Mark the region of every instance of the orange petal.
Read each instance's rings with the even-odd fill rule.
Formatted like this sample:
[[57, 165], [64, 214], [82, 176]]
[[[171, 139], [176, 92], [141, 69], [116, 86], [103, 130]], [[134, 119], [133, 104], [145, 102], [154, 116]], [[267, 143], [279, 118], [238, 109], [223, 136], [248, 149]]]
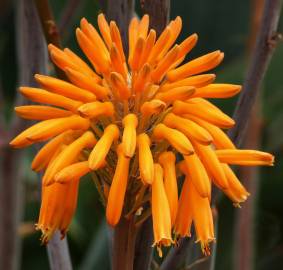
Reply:
[[197, 155], [192, 155], [188, 156], [184, 156], [185, 163], [186, 167], [186, 172], [190, 177], [196, 189], [201, 197], [205, 197], [210, 198], [211, 196], [211, 185], [210, 180], [202, 163], [198, 157]]
[[109, 92], [108, 88], [105, 87], [97, 83], [97, 82], [93, 77], [87, 76], [84, 74], [70, 68], [67, 68], [65, 71], [66, 74], [72, 83], [78, 86], [78, 87], [82, 88], [91, 92], [100, 99], [104, 99], [108, 96]]
[[51, 140], [40, 149], [34, 158], [32, 162], [31, 169], [37, 172], [45, 168], [51, 160], [54, 154], [61, 144], [66, 144], [70, 143], [74, 140], [76, 139], [74, 135], [74, 131], [70, 130], [68, 130], [57, 136]]
[[162, 92], [170, 90], [177, 87], [186, 86], [192, 86], [196, 88], [203, 87], [207, 85], [208, 85], [214, 81], [216, 76], [213, 74], [202, 74], [204, 75], [200, 75], [192, 76], [188, 78], [174, 82], [173, 83], [167, 82], [160, 86], [159, 92], [160, 91]]
[[100, 78], [85, 62], [69, 49], [67, 48], [63, 51], [51, 44], [49, 44], [48, 47], [52, 61], [61, 69], [64, 70], [67, 68], [71, 68], [77, 71], [85, 74], [92, 77], [99, 82]]
[[273, 166], [274, 160], [274, 156], [268, 153], [255, 150], [250, 150], [228, 149], [224, 149], [222, 150], [217, 150], [215, 151], [218, 158], [220, 162], [231, 164], [240, 165], [245, 165], [249, 166], [262, 165]]
[[80, 153], [84, 148], [90, 148], [94, 146], [96, 142], [96, 140], [92, 132], [88, 131], [87, 131], [80, 137], [73, 142], [64, 149], [48, 167], [43, 177], [43, 184], [45, 185], [49, 185], [53, 183], [55, 179], [54, 180], [55, 175], [59, 172], [64, 168], [70, 165], [76, 161], [77, 160]]
[[81, 48], [92, 64], [97, 71], [104, 74], [108, 74], [109, 70], [109, 59], [107, 59], [91, 41], [79, 28], [77, 28], [76, 33], [77, 39], [79, 44]]
[[178, 209], [175, 223], [174, 227], [174, 231], [177, 236], [186, 237], [190, 237], [191, 235], [191, 228], [193, 215], [192, 210], [192, 203], [190, 195], [189, 197], [190, 191], [190, 181], [186, 178], [182, 187], [182, 189], [180, 197], [178, 204]]
[[104, 14], [100, 13], [98, 16], [98, 26], [101, 34], [104, 40], [107, 45], [107, 46], [110, 50], [112, 43], [112, 41], [110, 33], [110, 28], [108, 23], [105, 18]]
[[113, 43], [115, 43], [118, 49], [120, 55], [124, 63], [125, 61], [125, 55], [124, 53], [122, 41], [119, 29], [114, 21], [111, 21], [110, 24], [110, 32], [111, 38]]
[[197, 42], [198, 38], [197, 34], [193, 34], [187, 38], [179, 45], [180, 49], [179, 51], [178, 58], [179, 59], [187, 55], [195, 46]]
[[176, 217], [178, 206], [178, 190], [176, 174], [175, 167], [175, 163], [176, 159], [174, 153], [172, 152], [164, 152], [160, 155], [158, 160], [163, 169], [164, 175], [164, 185], [165, 191], [167, 196], [170, 209], [171, 222], [172, 226], [174, 225]]
[[133, 157], [134, 153], [135, 155], [136, 145], [136, 128], [138, 124], [138, 119], [135, 114], [129, 114], [124, 117], [122, 122], [124, 127], [124, 129], [122, 139], [122, 146], [124, 154], [127, 157]]
[[150, 147], [151, 141], [150, 143], [150, 139], [147, 134], [144, 133], [139, 135], [137, 140], [139, 152], [139, 165], [140, 175], [143, 182], [144, 183], [148, 184], [152, 184], [153, 180], [154, 172], [153, 163], [153, 159]]
[[237, 94], [241, 91], [241, 86], [237, 85], [229, 84], [211, 84], [204, 87], [196, 89], [196, 91], [193, 95], [193, 97], [213, 98], [226, 98], [231, 97]]
[[229, 185], [226, 177], [220, 162], [219, 161], [215, 152], [212, 148], [211, 146], [207, 146], [196, 143], [195, 142], [194, 147], [194, 148], [197, 154], [201, 160], [208, 174], [212, 179], [215, 184], [222, 189], [227, 189]]
[[93, 170], [95, 170], [101, 167], [108, 153], [113, 142], [117, 140], [119, 136], [119, 130], [117, 126], [113, 124], [110, 124], [105, 128], [104, 133], [95, 146], [91, 152], [89, 156], [89, 167]]
[[190, 119], [205, 129], [209, 132], [213, 139], [213, 143], [217, 149], [235, 149], [236, 147], [227, 135], [226, 133], [216, 126], [209, 123], [197, 117], [192, 116], [188, 116], [189, 118]]
[[146, 14], [145, 14], [140, 21], [138, 28], [138, 32], [139, 36], [144, 38], [145, 39], [147, 35], [148, 31], [149, 23], [149, 16]]
[[209, 255], [209, 249], [208, 244], [215, 239], [214, 236], [214, 230], [213, 219], [209, 201], [209, 199], [201, 197], [195, 188], [189, 176], [187, 176], [186, 181], [189, 181], [189, 189], [188, 187], [189, 192], [188, 196], [190, 197], [191, 206], [193, 214], [193, 220], [196, 232], [197, 237], [197, 241], [200, 241], [203, 252], [207, 255]]
[[145, 43], [145, 42], [144, 38], [140, 37], [139, 37], [136, 43], [131, 63], [131, 67], [133, 71], [134, 71], [138, 70], [141, 57]]
[[184, 115], [185, 118], [187, 114], [188, 114], [199, 118], [218, 126], [224, 128], [230, 128], [235, 124], [234, 120], [215, 107], [216, 108], [209, 106], [209, 107], [204, 105], [200, 103], [188, 103], [180, 101], [175, 101], [173, 105], [173, 109], [172, 112], [178, 115]]
[[75, 86], [72, 84], [52, 77], [36, 74], [35, 77], [36, 81], [45, 89], [54, 93], [65, 96], [72, 99], [78, 100], [84, 102], [90, 102], [96, 100], [96, 96], [93, 94], [85, 90]]
[[81, 161], [83, 162], [78, 162], [70, 165], [64, 168], [57, 173], [56, 174], [54, 178], [55, 181], [60, 183], [63, 184], [73, 180], [79, 179], [91, 171], [88, 165], [88, 161]]
[[115, 226], [119, 221], [122, 213], [124, 201], [127, 186], [130, 158], [125, 157], [122, 149], [122, 145], [119, 145], [117, 149], [118, 160], [117, 164], [109, 192], [106, 210], [106, 215], [107, 221], [111, 226]]
[[190, 155], [194, 153], [194, 151], [190, 141], [189, 140], [183, 133], [175, 129], [169, 128], [167, 127], [163, 124], [159, 124], [154, 128], [153, 133], [153, 137], [157, 140], [159, 141], [165, 139], [179, 152], [185, 155]]
[[112, 116], [114, 113], [114, 108], [112, 103], [110, 102], [103, 102], [95, 101], [97, 102], [86, 103], [79, 107], [78, 110], [81, 115], [85, 117], [94, 118], [105, 115], [106, 116]]
[[143, 91], [148, 84], [150, 80], [150, 75], [151, 69], [149, 64], [145, 64], [142, 68], [138, 73], [135, 82], [134, 80], [134, 84], [133, 88], [135, 93], [139, 93]]
[[218, 51], [213, 52], [200, 57], [193, 60], [175, 69], [168, 72], [167, 77], [169, 81], [176, 81], [184, 78], [190, 76], [200, 73], [202, 73], [214, 68], [223, 60], [224, 54], [218, 50]]
[[131, 66], [134, 50], [135, 48], [138, 35], [138, 31], [139, 21], [135, 16], [131, 21], [129, 25], [128, 37], [129, 39], [129, 53], [128, 62], [130, 66]]
[[224, 190], [225, 194], [232, 200], [235, 205], [237, 205], [242, 202], [246, 201], [247, 197], [250, 195], [245, 188], [241, 183], [230, 167], [226, 164], [222, 164], [223, 169], [229, 184], [229, 188], [226, 190]]
[[92, 42], [97, 48], [100, 52], [104, 54], [106, 59], [109, 59], [109, 52], [106, 47], [103, 41], [98, 33], [94, 27], [90, 24], [88, 22], [85, 18], [82, 18], [80, 24], [82, 30], [86, 35]]
[[126, 81], [127, 79], [128, 72], [127, 68], [127, 65], [123, 61], [115, 44], [116, 43], [113, 43], [111, 48], [110, 49], [110, 53], [111, 63], [113, 71], [115, 71], [121, 74]]
[[196, 140], [198, 142], [202, 144], [208, 145], [211, 144], [213, 139], [209, 133], [203, 128], [197, 124], [192, 121], [191, 120], [180, 117], [172, 113], [168, 113], [170, 114], [167, 114], [163, 122], [166, 126], [177, 129], [183, 133], [190, 139]]
[[169, 69], [176, 59], [177, 59], [179, 52], [180, 49], [178, 45], [176, 45], [163, 57], [165, 58], [161, 59], [157, 65], [157, 67], [152, 71], [151, 76], [152, 80], [156, 83], [160, 82], [163, 78], [165, 74]]
[[153, 223], [154, 241], [153, 245], [157, 246], [160, 258], [162, 255], [161, 246], [169, 246], [173, 243], [171, 236], [171, 226], [170, 209], [163, 182], [163, 172], [162, 167], [158, 164], [154, 164], [154, 179], [152, 185], [152, 196], [151, 200], [152, 206], [152, 217]]
[[168, 40], [171, 36], [172, 33], [171, 32], [170, 28], [166, 27], [165, 29], [159, 37], [156, 42], [152, 49], [147, 61], [149, 64], [154, 66], [159, 55], [162, 51]]
[[89, 120], [76, 115], [68, 117], [46, 120], [44, 121], [35, 125], [37, 128], [31, 132], [26, 136], [27, 139], [31, 141], [43, 141], [55, 136], [69, 129], [80, 130], [86, 130], [88, 129], [90, 125], [90, 121]]
[[157, 93], [158, 94], [154, 97], [161, 100], [165, 102], [172, 102], [176, 100], [186, 100], [192, 96], [194, 95], [195, 89], [194, 87], [190, 86], [182, 86], [184, 87], [180, 87], [174, 88], [169, 91]]
[[72, 112], [52, 107], [47, 106], [33, 105], [29, 105], [27, 106], [23, 106], [15, 107], [15, 110], [17, 114], [21, 117], [25, 119], [34, 120], [46, 120], [56, 118], [66, 117], [72, 115]]
[[145, 44], [144, 44], [142, 53], [140, 57], [139, 68], [140, 68], [146, 63], [147, 63], [148, 58], [154, 46], [156, 38], [156, 34], [155, 30], [151, 29], [148, 36], [145, 40]]
[[36, 102], [48, 104], [64, 108], [73, 112], [77, 112], [77, 108], [82, 105], [82, 102], [76, 101], [58, 94], [51, 93], [47, 91], [40, 89], [36, 88], [24, 87], [20, 87], [19, 91], [20, 90], [21, 94], [30, 100], [34, 102]]
[[114, 91], [118, 93], [119, 97], [124, 100], [126, 100], [130, 97], [131, 93], [131, 92], [128, 86], [127, 85], [126, 81], [124, 79], [119, 73], [115, 72], [111, 72], [110, 77], [110, 79], [111, 85]]

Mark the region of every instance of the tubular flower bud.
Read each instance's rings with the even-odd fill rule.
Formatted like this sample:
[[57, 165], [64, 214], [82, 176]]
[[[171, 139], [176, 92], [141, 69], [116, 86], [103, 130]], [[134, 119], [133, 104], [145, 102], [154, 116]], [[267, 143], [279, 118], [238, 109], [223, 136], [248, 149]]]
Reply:
[[116, 90], [117, 92], [119, 97], [124, 100], [128, 99], [130, 95], [131, 94], [129, 89], [125, 81], [122, 76], [118, 73], [114, 72], [111, 72], [110, 77], [111, 84], [115, 92]]
[[95, 101], [97, 102], [87, 103], [86, 103], [78, 108], [78, 112], [84, 117], [94, 118], [105, 115], [106, 116], [112, 116], [114, 113], [114, 108], [112, 103], [110, 102], [103, 102]]
[[162, 101], [157, 99], [153, 99], [153, 100], [144, 103], [141, 108], [141, 113], [145, 116], [150, 116], [154, 114], [156, 114], [162, 111], [166, 106], [166, 104]]
[[227, 84], [210, 84], [210, 85], [203, 87], [197, 89], [193, 95], [193, 97], [212, 98], [226, 98], [231, 97], [237, 94], [241, 91], [241, 86], [237, 85]]
[[224, 192], [233, 202], [235, 206], [236, 206], [245, 201], [248, 197], [250, 195], [241, 183], [230, 167], [226, 164], [222, 164], [222, 167], [228, 181], [229, 187], [228, 189], [224, 190]]
[[163, 124], [158, 124], [155, 128], [153, 132], [153, 135], [156, 140], [161, 140], [165, 139], [179, 152], [185, 155], [190, 155], [194, 153], [194, 151], [190, 141], [188, 139], [183, 133], [177, 130], [170, 128], [167, 127]]
[[73, 114], [69, 111], [64, 110], [47, 106], [29, 105], [27, 106], [23, 106], [15, 107], [15, 110], [17, 114], [21, 117], [25, 119], [34, 120], [46, 120], [55, 118], [59, 118], [66, 117], [71, 115]]
[[216, 150], [215, 152], [220, 162], [225, 163], [238, 165], [242, 165], [253, 166], [258, 165], [273, 166], [274, 162], [274, 156], [268, 153], [254, 150], [248, 150], [228, 149], [225, 149], [221, 150]]
[[48, 167], [43, 177], [43, 184], [45, 185], [49, 185], [53, 183], [55, 174], [57, 173], [65, 167], [66, 167], [75, 162], [80, 152], [85, 148], [89, 148], [93, 147], [96, 143], [96, 140], [93, 134], [89, 131], [87, 131], [80, 137], [65, 148], [55, 159]]
[[235, 149], [236, 147], [227, 135], [226, 133], [216, 126], [209, 123], [203, 120], [193, 116], [188, 116], [188, 118], [198, 124], [209, 132], [213, 139], [213, 143], [217, 150], [218, 149]]
[[56, 174], [54, 179], [56, 180], [54, 181], [61, 183], [61, 184], [65, 184], [67, 182], [71, 181], [75, 179], [79, 179], [91, 171], [88, 165], [88, 162], [86, 161], [81, 161], [83, 162], [78, 162], [68, 166], [63, 169]]
[[106, 215], [107, 221], [111, 226], [115, 226], [119, 221], [122, 213], [124, 201], [127, 185], [130, 159], [124, 155], [123, 148], [120, 144], [117, 149], [118, 160], [112, 182], [110, 187], [107, 204], [106, 211]]
[[36, 88], [26, 87], [21, 87], [20, 90], [21, 94], [30, 100], [34, 102], [38, 102], [56, 106], [61, 107], [75, 113], [76, 112], [78, 107], [82, 105], [82, 102], [76, 101], [61, 95], [56, 94], [48, 92], [48, 91]]
[[191, 120], [180, 117], [172, 113], [169, 113], [165, 118], [163, 122], [163, 123], [169, 127], [174, 128], [175, 128], [183, 133], [190, 139], [195, 140], [200, 143], [206, 145], [211, 144], [213, 140], [211, 135], [204, 129]]
[[171, 236], [171, 225], [170, 210], [169, 205], [164, 186], [163, 179], [163, 172], [162, 167], [158, 164], [154, 164], [154, 179], [152, 185], [152, 196], [151, 201], [153, 226], [154, 238], [154, 245], [156, 245], [158, 250], [159, 256], [162, 257], [162, 253], [161, 246], [169, 246], [173, 243]]
[[122, 145], [124, 153], [126, 157], [131, 157], [134, 155], [136, 147], [136, 129], [138, 122], [138, 120], [135, 114], [127, 114], [129, 115], [125, 116], [123, 120], [124, 130], [122, 138]]
[[99, 85], [96, 79], [92, 77], [86, 75], [70, 68], [65, 68], [65, 73], [72, 83], [79, 87], [87, 90], [94, 94], [98, 99], [104, 99], [109, 95], [109, 91], [106, 87]]
[[38, 222], [36, 225], [36, 229], [42, 231], [41, 241], [45, 244], [49, 241], [53, 234], [57, 229], [61, 232], [62, 238], [64, 237], [68, 227], [70, 223], [75, 210], [77, 202], [78, 188], [78, 180], [75, 180], [63, 185], [56, 183], [50, 186], [43, 186], [42, 193], [42, 202], [40, 210], [40, 214]]
[[37, 172], [43, 169], [47, 166], [51, 159], [55, 151], [63, 144], [67, 144], [72, 141], [75, 140], [74, 132], [72, 130], [68, 130], [58, 135], [43, 146], [34, 158], [32, 162], [31, 168], [35, 171]]
[[186, 77], [190, 76], [210, 70], [216, 67], [223, 59], [224, 55], [223, 53], [219, 51], [215, 51], [215, 52], [210, 53], [200, 57], [185, 64], [180, 67], [168, 72], [167, 77], [170, 81], [174, 81], [182, 79]]
[[220, 162], [217, 157], [216, 153], [213, 150], [211, 146], [206, 146], [199, 144], [195, 143], [197, 144], [194, 144], [194, 148], [201, 160], [208, 174], [212, 179], [215, 184], [219, 187], [223, 189], [227, 189], [228, 187], [228, 182]]
[[[205, 98], [225, 98], [233, 96], [241, 90], [240, 86], [232, 84], [214, 84], [215, 74], [203, 74], [214, 68], [222, 61], [224, 54], [218, 50], [182, 64], [196, 44], [198, 37], [196, 33], [175, 45], [182, 28], [182, 19], [178, 16], [168, 24], [158, 37], [155, 30], [150, 28], [150, 17], [146, 14], [140, 19], [132, 18], [128, 30], [129, 54], [124, 51], [120, 30], [114, 21], [108, 22], [102, 13], [97, 19], [99, 32], [84, 17], [80, 23], [80, 27], [76, 29], [76, 36], [80, 47], [92, 65], [89, 65], [68, 48], [60, 49], [50, 43], [48, 47], [50, 57], [56, 66], [66, 74], [68, 81], [38, 74], [34, 75], [41, 88], [20, 87], [19, 91], [25, 98], [41, 104], [16, 107], [15, 111], [22, 118], [39, 121], [16, 136], [9, 144], [15, 148], [22, 148], [37, 142], [49, 141], [39, 150], [32, 163], [32, 169], [43, 174], [43, 193], [39, 220], [37, 227], [43, 233], [42, 239], [45, 244], [57, 229], [61, 231], [63, 238], [76, 208], [79, 179], [87, 174], [92, 177], [106, 208], [106, 216], [109, 224], [114, 226], [118, 225], [123, 214], [138, 228], [151, 214], [153, 221], [155, 241], [159, 254], [163, 245], [168, 246], [172, 243], [171, 232], [172, 226], [177, 237], [190, 236], [190, 229], [193, 225], [205, 255], [209, 253], [208, 243], [214, 239], [211, 211], [209, 203], [211, 196], [211, 185], [215, 184], [219, 188], [230, 198], [235, 205], [245, 201], [249, 195], [228, 164], [239, 165], [273, 165], [274, 157], [270, 154], [253, 150], [238, 150], [222, 129], [232, 128], [234, 120], [220, 110]], [[175, 156], [184, 159], [176, 166], [181, 170], [176, 171]], [[185, 174], [186, 180], [177, 184], [177, 178]], [[178, 202], [178, 188], [181, 192]]]
[[211, 190], [211, 184], [209, 178], [203, 165], [197, 155], [192, 155], [188, 156], [184, 156], [185, 163], [187, 174], [190, 175], [191, 180], [193, 183], [197, 191], [201, 197], [206, 197], [210, 198]]
[[190, 198], [192, 212], [193, 220], [196, 232], [197, 238], [197, 242], [200, 242], [202, 250], [205, 255], [210, 255], [209, 243], [215, 239], [214, 236], [213, 220], [212, 213], [210, 206], [209, 199], [201, 197], [195, 188], [193, 184], [189, 175], [188, 174], [185, 181], [189, 181], [188, 186], [189, 193], [188, 195]]
[[174, 88], [169, 91], [158, 93], [156, 96], [156, 98], [161, 100], [165, 102], [171, 102], [177, 100], [185, 100], [192, 96], [194, 94], [195, 90], [195, 88], [194, 87], [182, 86], [184, 87], [180, 87]]
[[170, 209], [171, 222], [172, 226], [174, 225], [176, 217], [178, 205], [178, 191], [176, 174], [175, 167], [175, 163], [176, 159], [174, 154], [172, 153], [174, 152], [163, 152], [159, 157], [158, 161], [161, 166], [162, 166], [164, 174], [164, 186], [168, 201]]
[[153, 159], [152, 154], [150, 148], [150, 143], [151, 143], [149, 138], [148, 135], [144, 134], [140, 134], [138, 137], [139, 158], [139, 165], [141, 180], [142, 178], [143, 183], [148, 184], [152, 184], [153, 180], [154, 172], [153, 163]]
[[[193, 216], [192, 209], [192, 205], [191, 198], [189, 195], [190, 189], [189, 184], [189, 180], [186, 179], [182, 187], [180, 198], [178, 203], [178, 207], [175, 224], [174, 225], [174, 233], [176, 234], [177, 238], [180, 237], [190, 237], [191, 235], [191, 229]], [[184, 170], [183, 173], [185, 173]]]
[[179, 101], [175, 101], [174, 103], [172, 112], [178, 115], [186, 115], [186, 114], [195, 116], [222, 128], [231, 128], [234, 124], [234, 120], [232, 119], [228, 116], [217, 109], [217, 110], [212, 107], [208, 107], [201, 104], [191, 104], [189, 105], [185, 102]]
[[119, 136], [119, 130], [117, 126], [113, 124], [110, 125], [106, 127], [103, 135], [99, 140], [91, 152], [89, 158], [89, 167], [93, 170], [95, 170], [99, 168], [103, 163], [108, 153], [113, 142], [117, 140]]
[[216, 76], [213, 74], [205, 74], [201, 75], [198, 75], [189, 77], [185, 79], [177, 81], [172, 83], [168, 82], [165, 83], [160, 87], [160, 91], [164, 92], [174, 88], [185, 86], [191, 86], [196, 88], [203, 87], [210, 84], [214, 81]]
[[69, 129], [80, 129], [84, 130], [88, 129], [89, 125], [89, 121], [78, 116], [69, 116], [71, 117], [52, 119], [43, 121], [32, 126], [21, 133], [15, 138], [10, 142], [10, 145], [17, 148], [21, 148], [32, 144], [33, 142], [44, 141], [61, 133]]
[[45, 89], [51, 92], [68, 97], [69, 98], [83, 102], [89, 102], [94, 101], [96, 100], [96, 96], [94, 94], [90, 92], [75, 86], [72, 84], [52, 77], [36, 74], [35, 77], [36, 81]]

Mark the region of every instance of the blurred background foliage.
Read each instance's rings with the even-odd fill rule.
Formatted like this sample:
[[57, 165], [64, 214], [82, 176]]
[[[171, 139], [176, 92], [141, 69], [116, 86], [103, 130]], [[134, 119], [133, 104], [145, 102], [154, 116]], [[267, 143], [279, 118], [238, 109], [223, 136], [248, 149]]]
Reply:
[[[256, 201], [256, 214], [253, 226], [255, 234], [255, 269], [283, 269], [283, 178], [283, 80], [282, 74], [283, 66], [283, 47], [280, 43], [274, 55], [265, 79], [260, 100], [262, 112], [258, 117], [262, 117], [262, 136], [261, 149], [273, 152], [276, 156], [276, 167], [260, 169], [259, 189]], [[199, 41], [197, 46], [192, 52], [190, 57], [194, 57], [213, 50], [220, 49], [225, 52], [225, 59], [222, 65], [216, 70], [218, 82], [225, 82], [242, 84], [247, 67], [248, 59], [248, 44], [250, 37], [250, 31], [252, 7], [251, 1], [243, 0], [234, 1], [230, 0], [204, 0], [196, 1], [180, 0], [171, 2], [171, 18], [181, 16], [183, 20], [183, 28], [180, 40], [195, 32], [199, 34]], [[97, 195], [95, 188], [90, 179], [81, 180], [78, 208], [68, 234], [69, 246], [74, 269], [84, 270], [95, 269], [110, 269], [109, 244], [109, 234], [104, 217], [104, 211]], [[33, 225], [37, 220], [39, 208], [39, 184], [37, 175], [30, 170], [30, 162], [35, 150], [28, 149], [23, 160], [24, 172], [22, 179], [25, 186], [23, 219], [19, 231], [22, 238], [21, 269], [49, 269], [47, 256], [45, 247], [41, 246], [39, 240], [40, 234], [33, 229]], [[8, 123], [13, 113], [13, 103], [16, 95], [18, 77], [16, 51], [17, 41], [15, 27], [17, 1], [2, 0], [0, 4], [0, 77], [1, 98], [0, 105], [5, 113], [5, 121]], [[242, 210], [233, 207], [231, 202], [222, 197], [219, 206], [219, 216], [216, 265], [217, 270], [232, 269], [233, 263], [233, 257], [236, 251], [233, 244], [236, 240], [233, 232], [235, 221], [235, 213]], [[94, 0], [80, 0], [72, 17], [65, 26], [62, 20], [68, 0], [60, 1], [52, 0], [51, 3], [57, 23], [64, 26], [61, 30], [63, 45], [81, 54], [75, 39], [75, 29], [79, 24], [80, 17], [85, 17], [96, 26], [97, 15], [101, 10], [98, 2]], [[236, 99], [221, 101], [217, 100], [217, 104], [227, 113], [232, 114]], [[283, 24], [281, 20], [279, 30], [283, 29]]]

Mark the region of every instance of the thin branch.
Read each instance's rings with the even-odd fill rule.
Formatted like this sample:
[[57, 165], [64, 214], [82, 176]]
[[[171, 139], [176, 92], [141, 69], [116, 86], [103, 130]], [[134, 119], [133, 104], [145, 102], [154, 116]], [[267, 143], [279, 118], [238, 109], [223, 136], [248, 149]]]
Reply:
[[202, 258], [201, 258], [197, 260], [185, 268], [184, 270], [190, 270], [197, 266], [198, 266], [203, 263], [207, 261], [209, 257], [204, 257]]
[[252, 55], [251, 63], [247, 73], [247, 76], [243, 85], [243, 88], [239, 98], [237, 104], [233, 117], [236, 123], [234, 127], [229, 131], [229, 135], [238, 147], [240, 145], [245, 135], [252, 108], [258, 94], [263, 79], [274, 50], [278, 37], [277, 28], [282, 6], [282, 0], [265, 0], [263, 15], [254, 53]]
[[[24, 192], [22, 163], [23, 153], [10, 148], [6, 141], [1, 148], [0, 173], [0, 240], [0, 269], [10, 270], [19, 268], [20, 262], [20, 239], [18, 233], [18, 227], [22, 217], [23, 195]], [[40, 25], [33, 2], [29, 0], [18, 1], [16, 17], [16, 27], [18, 66], [19, 74], [19, 85], [34, 85], [33, 74], [44, 70], [46, 66], [46, 49]], [[8, 129], [13, 136], [26, 127], [25, 121], [14, 117]], [[26, 101], [17, 94], [16, 105], [23, 105]]]
[[142, 10], [143, 10], [144, 14], [148, 14], [150, 17], [150, 27], [156, 30], [157, 34], [159, 35], [163, 30], [167, 24], [170, 17], [170, 0], [153, 0], [155, 1], [149, 0], [140, 0]]
[[[38, 14], [42, 27], [47, 44], [52, 44], [56, 46], [57, 47], [61, 48], [61, 42], [59, 34], [58, 28], [54, 19], [53, 13], [48, 0], [34, 0]], [[58, 77], [62, 79], [66, 79], [66, 76], [64, 72], [55, 65], [54, 66], [55, 70]]]
[[67, 270], [71, 270], [72, 268], [69, 252], [68, 245], [68, 244], [65, 237], [62, 241], [62, 239], [60, 239], [60, 233], [58, 230], [53, 236], [47, 246], [48, 257], [50, 268], [52, 270], [63, 270], [61, 269]]
[[178, 246], [171, 248], [171, 249], [165, 258], [161, 265], [160, 270], [168, 270], [179, 269], [185, 263], [187, 254], [188, 254], [188, 251], [193, 244], [193, 242], [191, 238], [184, 238], [180, 240]]

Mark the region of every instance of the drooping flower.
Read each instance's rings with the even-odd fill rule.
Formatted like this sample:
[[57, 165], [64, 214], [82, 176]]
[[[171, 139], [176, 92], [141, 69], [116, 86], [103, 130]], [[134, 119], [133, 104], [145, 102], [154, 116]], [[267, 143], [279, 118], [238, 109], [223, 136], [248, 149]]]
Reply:
[[[21, 94], [32, 101], [44, 104], [16, 107], [15, 111], [22, 118], [41, 121], [25, 130], [10, 142], [11, 146], [18, 148], [26, 147], [35, 143], [48, 141], [37, 154], [32, 163], [32, 169], [37, 172], [44, 171], [42, 194], [42, 201], [37, 228], [41, 230], [43, 242], [47, 242], [57, 228], [65, 235], [76, 207], [79, 180], [86, 174], [91, 174], [102, 198], [106, 205], [106, 219], [111, 226], [116, 226], [122, 216], [134, 218], [137, 223], [147, 218], [150, 212], [153, 220], [154, 242], [160, 254], [162, 245], [168, 246], [173, 243], [172, 232], [177, 238], [190, 236], [190, 226], [194, 225], [197, 238], [205, 254], [209, 254], [209, 242], [214, 240], [213, 221], [210, 203], [212, 183], [219, 188], [237, 205], [245, 201], [249, 195], [232, 170], [229, 165], [273, 165], [274, 157], [270, 154], [253, 150], [238, 150], [222, 129], [232, 128], [234, 120], [225, 114], [206, 98], [227, 98], [236, 95], [242, 88], [238, 85], [214, 83], [216, 75], [204, 73], [219, 65], [225, 55], [220, 51], [214, 51], [183, 64], [184, 59], [197, 43], [197, 35], [193, 34], [179, 44], [174, 45], [182, 27], [182, 21], [180, 17], [170, 22], [158, 38], [155, 29], [149, 29], [149, 18], [146, 14], [141, 20], [133, 18], [129, 26], [129, 53], [125, 53], [119, 29], [114, 21], [108, 23], [102, 13], [98, 18], [99, 33], [84, 17], [76, 31], [77, 40], [89, 63], [79, 57], [69, 49], [60, 49], [51, 44], [48, 47], [52, 61], [66, 73], [67, 81], [44, 75], [34, 75], [40, 88], [20, 87]], [[178, 173], [185, 175], [184, 185], [177, 182]], [[176, 155], [183, 160], [176, 164]]]

